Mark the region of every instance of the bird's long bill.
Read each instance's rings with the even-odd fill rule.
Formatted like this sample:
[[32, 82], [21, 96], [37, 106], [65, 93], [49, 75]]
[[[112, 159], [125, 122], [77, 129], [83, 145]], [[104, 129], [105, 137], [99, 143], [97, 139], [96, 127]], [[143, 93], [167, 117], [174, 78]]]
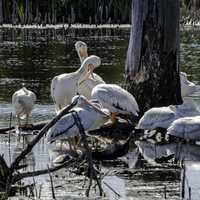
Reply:
[[87, 100], [85, 98], [86, 103], [92, 107], [93, 109], [101, 114], [106, 115], [104, 116], [110, 117], [110, 115], [100, 109]]
[[91, 76], [94, 80], [94, 77], [93, 72], [95, 67], [93, 66], [95, 65], [89, 64], [88, 67], [88, 78], [91, 74]]
[[80, 48], [79, 53], [80, 56], [82, 60], [86, 59], [88, 57], [87, 48]]
[[79, 81], [79, 85], [80, 85], [86, 80], [90, 77], [91, 74], [92, 78], [94, 78], [93, 74], [94, 66], [91, 64], [89, 64], [88, 69], [88, 71], [85, 76], [80, 79]]

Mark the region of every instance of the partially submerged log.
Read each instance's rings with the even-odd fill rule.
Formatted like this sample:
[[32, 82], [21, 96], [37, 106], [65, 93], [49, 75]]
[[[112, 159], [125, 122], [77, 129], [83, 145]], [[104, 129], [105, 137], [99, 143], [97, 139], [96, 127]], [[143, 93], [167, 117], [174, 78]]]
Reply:
[[[24, 131], [28, 131], [41, 130], [45, 125], [49, 123], [49, 120], [47, 121], [38, 122], [34, 124], [28, 126], [20, 127], [20, 130]], [[15, 130], [16, 127], [12, 126], [10, 127], [0, 128], [0, 134], [8, 134], [9, 131], [11, 131]]]
[[[9, 195], [12, 190], [12, 186], [15, 182], [17, 180], [15, 177], [16, 175], [15, 170], [16, 172], [18, 168], [19, 169], [20, 162], [25, 158], [27, 154], [31, 152], [33, 148], [45, 134], [48, 130], [50, 128], [64, 115], [68, 113], [75, 105], [77, 103], [72, 103], [72, 104], [68, 106], [64, 109], [54, 118], [47, 124], [45, 125], [39, 133], [25, 148], [16, 158], [13, 162], [12, 162], [10, 167], [7, 167], [7, 165], [3, 157], [0, 157], [0, 169], [2, 170], [1, 175], [2, 175], [1, 180], [6, 180], [4, 181], [3, 181], [1, 186], [0, 189], [1, 190], [6, 190]], [[18, 173], [17, 175], [19, 175]]]

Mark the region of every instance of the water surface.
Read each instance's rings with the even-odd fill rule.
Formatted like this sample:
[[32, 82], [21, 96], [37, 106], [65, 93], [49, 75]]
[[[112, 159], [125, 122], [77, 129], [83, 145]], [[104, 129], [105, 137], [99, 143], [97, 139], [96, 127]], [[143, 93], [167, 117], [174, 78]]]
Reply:
[[[0, 31], [0, 127], [4, 127], [9, 126], [10, 113], [13, 112], [11, 105], [11, 97], [14, 92], [22, 87], [22, 83], [29, 89], [35, 92], [37, 96], [37, 103], [33, 112], [32, 121], [35, 122], [50, 119], [55, 115], [55, 112], [52, 100], [50, 96], [50, 83], [52, 78], [58, 74], [71, 72], [77, 70], [80, 65], [80, 62], [73, 46], [77, 40], [82, 40], [88, 44], [89, 54], [99, 55], [102, 60], [102, 64], [95, 72], [99, 74], [108, 83], [123, 84], [123, 77], [126, 54], [129, 37], [129, 28], [119, 29], [73, 29], [69, 30], [61, 29], [18, 29], [2, 28]], [[169, 168], [164, 171], [159, 169], [156, 171], [152, 169], [147, 173], [138, 172], [132, 175], [119, 168], [115, 168], [111, 170], [123, 171], [119, 175], [126, 180], [127, 190], [129, 199], [141, 199], [164, 199], [164, 190], [166, 190], [168, 199], [179, 199], [179, 191], [180, 171]], [[193, 31], [186, 31], [181, 34], [181, 70], [187, 72], [190, 80], [199, 83], [200, 73], [200, 64], [199, 60], [200, 42], [199, 32]], [[66, 170], [57, 174], [59, 178], [57, 182], [55, 179], [56, 188], [56, 195], [61, 198], [74, 199], [84, 199], [80, 195], [84, 194], [85, 188], [82, 189], [83, 177], [75, 177]], [[30, 155], [28, 160], [35, 169], [45, 168], [50, 162], [52, 154], [48, 152], [50, 148], [43, 139], [34, 149]], [[9, 158], [9, 145], [7, 136], [2, 136], [0, 140], [0, 151], [4, 153], [8, 163], [14, 158], [12, 154], [16, 155], [23, 147], [22, 140], [12, 136], [10, 147], [11, 155]], [[44, 182], [42, 196], [50, 199], [51, 193], [48, 176], [41, 176], [35, 180], [39, 185]], [[14, 116], [11, 124], [15, 124]], [[67, 177], [67, 180], [61, 177]], [[32, 179], [27, 181], [33, 182]]]

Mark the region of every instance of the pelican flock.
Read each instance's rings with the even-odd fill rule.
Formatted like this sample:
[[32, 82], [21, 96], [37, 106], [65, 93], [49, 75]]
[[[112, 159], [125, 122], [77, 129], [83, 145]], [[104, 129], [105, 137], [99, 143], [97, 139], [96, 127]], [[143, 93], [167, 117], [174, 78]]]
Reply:
[[[57, 140], [68, 140], [73, 139], [81, 134], [78, 126], [77, 117], [79, 118], [88, 137], [91, 137], [87, 133], [91, 130], [96, 129], [109, 123], [110, 120], [113, 124], [114, 123], [123, 116], [127, 121], [129, 123], [133, 123], [133, 117], [138, 117], [139, 107], [134, 96], [118, 85], [114, 84], [106, 84], [102, 78], [97, 74], [92, 72], [101, 65], [101, 61], [100, 57], [93, 55], [88, 56], [87, 45], [81, 41], [75, 42], [75, 48], [80, 60], [80, 68], [73, 72], [61, 74], [54, 77], [51, 82], [51, 94], [57, 113], [66, 106], [76, 102], [76, 106], [67, 114], [57, 121], [55, 125], [48, 130], [47, 137], [47, 142], [53, 142]], [[190, 96], [200, 88], [187, 79], [187, 74], [181, 71], [180, 75], [181, 89], [181, 93], [183, 100], [183, 104], [179, 105], [171, 105], [163, 107], [152, 108], [145, 112], [138, 122], [136, 128], [144, 130], [153, 130], [159, 128], [163, 128], [166, 130], [165, 134], [190, 140], [200, 140], [200, 112], [196, 105]], [[28, 124], [28, 120], [36, 100], [36, 95], [24, 87], [13, 94], [12, 101], [18, 121], [18, 125], [20, 126], [20, 118], [26, 118], [26, 124]]]
[[63, 117], [48, 131], [47, 138], [48, 142], [52, 142], [56, 140], [72, 138], [76, 136], [80, 135], [79, 130], [79, 129], [76, 122], [75, 113], [77, 114], [80, 119], [84, 129], [86, 131], [92, 130], [97, 128], [101, 126], [107, 122], [110, 117], [109, 112], [107, 109], [103, 109], [95, 104], [94, 104], [86, 99], [87, 98], [81, 95], [80, 95], [73, 97], [72, 102], [78, 101], [77, 102], [77, 106], [71, 110], [73, 111]]
[[70, 73], [62, 74], [57, 76], [52, 79], [51, 86], [51, 95], [53, 99], [56, 106], [56, 110], [58, 111], [60, 110], [67, 105], [71, 103], [72, 98], [78, 93], [79, 82], [83, 81], [88, 78], [88, 71], [89, 65], [93, 70], [96, 68], [100, 66], [101, 62], [100, 58], [97, 56], [96, 56], [93, 55], [86, 58], [81, 65], [81, 66], [77, 71]]
[[80, 41], [79, 41], [75, 43], [75, 48], [77, 52], [81, 62], [81, 66], [77, 71], [70, 73], [61, 74], [59, 75], [54, 77], [51, 82], [51, 95], [53, 100], [55, 104], [56, 110], [57, 112], [67, 105], [71, 103], [71, 98], [78, 93], [90, 98], [92, 89], [98, 84], [103, 83], [104, 83], [103, 79], [98, 75], [93, 73], [94, 69], [100, 66], [101, 62], [100, 58], [96, 56], [88, 56], [87, 50], [87, 46], [84, 42]]
[[146, 129], [151, 130], [158, 128], [163, 128], [167, 129], [173, 121], [179, 118], [190, 116], [196, 116], [200, 115], [200, 113], [194, 101], [190, 98], [190, 97], [186, 98], [187, 97], [183, 98], [183, 104], [179, 105], [172, 105], [165, 107], [156, 107], [152, 108], [145, 112], [141, 119], [139, 120], [138, 124], [138, 128], [142, 129]]
[[21, 119], [26, 119], [26, 121], [25, 125], [28, 125], [28, 121], [29, 117], [30, 116], [33, 109], [34, 105], [36, 101], [36, 96], [33, 92], [29, 90], [24, 87], [14, 93], [12, 96], [12, 104], [15, 111], [16, 116], [18, 121], [18, 125], [20, 128], [21, 124]]
[[[88, 56], [87, 49], [87, 45], [83, 42], [79, 41], [74, 45], [81, 62], [81, 67], [75, 72], [67, 74], [62, 74], [53, 78], [51, 86], [51, 94], [58, 111], [67, 105], [71, 103], [71, 100], [77, 93], [83, 95], [79, 101], [88, 99], [87, 102], [92, 102], [97, 101], [100, 107], [96, 106], [101, 110], [103, 108], [107, 109], [111, 114], [110, 119], [113, 123], [117, 121], [117, 116], [121, 115], [130, 116], [138, 116], [139, 108], [137, 102], [132, 94], [115, 84], [106, 84], [101, 77], [93, 73], [93, 70], [100, 66], [100, 57], [98, 62], [89, 61], [92, 57], [97, 59], [97, 56]], [[193, 101], [189, 96], [198, 90], [198, 87], [187, 79], [187, 74], [183, 72], [180, 73], [181, 89], [181, 93], [183, 100], [183, 105], [172, 105], [164, 107], [152, 108], [146, 112], [144, 114], [138, 122], [137, 128], [147, 130], [153, 130], [157, 128], [162, 128], [167, 129], [176, 120], [180, 118], [196, 116], [200, 115], [200, 113], [197, 107]], [[49, 138], [51, 135], [51, 140], [64, 137], [64, 138], [74, 136], [80, 134], [76, 126], [71, 127], [74, 122], [72, 113], [64, 117], [63, 117], [49, 133]], [[80, 113], [80, 117], [84, 122], [84, 128], [87, 130], [92, 130], [89, 124], [94, 124], [97, 118], [97, 110], [93, 111], [94, 107], [90, 105], [90, 111], [88, 114], [88, 105], [84, 107], [79, 103], [77, 107], [73, 110]], [[69, 124], [70, 130], [67, 128], [64, 132], [64, 127], [68, 127]], [[94, 125], [94, 129], [98, 127]], [[87, 116], [84, 117], [85, 112]], [[67, 122], [69, 121], [73, 122], [73, 123]]]

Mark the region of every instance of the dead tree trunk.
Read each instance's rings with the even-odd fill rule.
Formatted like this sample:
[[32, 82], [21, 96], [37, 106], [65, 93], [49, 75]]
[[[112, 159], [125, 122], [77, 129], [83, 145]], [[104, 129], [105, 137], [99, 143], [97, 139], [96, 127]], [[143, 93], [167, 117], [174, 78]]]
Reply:
[[3, 7], [2, 0], [0, 0], [0, 25], [2, 25], [4, 20], [3, 19]]
[[30, 4], [29, 0], [26, 0], [25, 7], [25, 18], [24, 22], [25, 24], [29, 24], [29, 17], [30, 11], [30, 7], [29, 2]]
[[180, 87], [179, 68], [179, 0], [136, 0], [132, 0], [132, 25], [129, 46], [127, 54], [126, 73], [126, 80], [128, 89], [136, 98], [140, 108], [141, 114], [152, 107], [173, 104], [178, 104], [182, 103]]
[[16, 19], [16, 12], [17, 4], [17, 0], [12, 0], [12, 24], [15, 25], [17, 20]]
[[200, 8], [200, 0], [192, 0], [192, 7], [197, 10]]

